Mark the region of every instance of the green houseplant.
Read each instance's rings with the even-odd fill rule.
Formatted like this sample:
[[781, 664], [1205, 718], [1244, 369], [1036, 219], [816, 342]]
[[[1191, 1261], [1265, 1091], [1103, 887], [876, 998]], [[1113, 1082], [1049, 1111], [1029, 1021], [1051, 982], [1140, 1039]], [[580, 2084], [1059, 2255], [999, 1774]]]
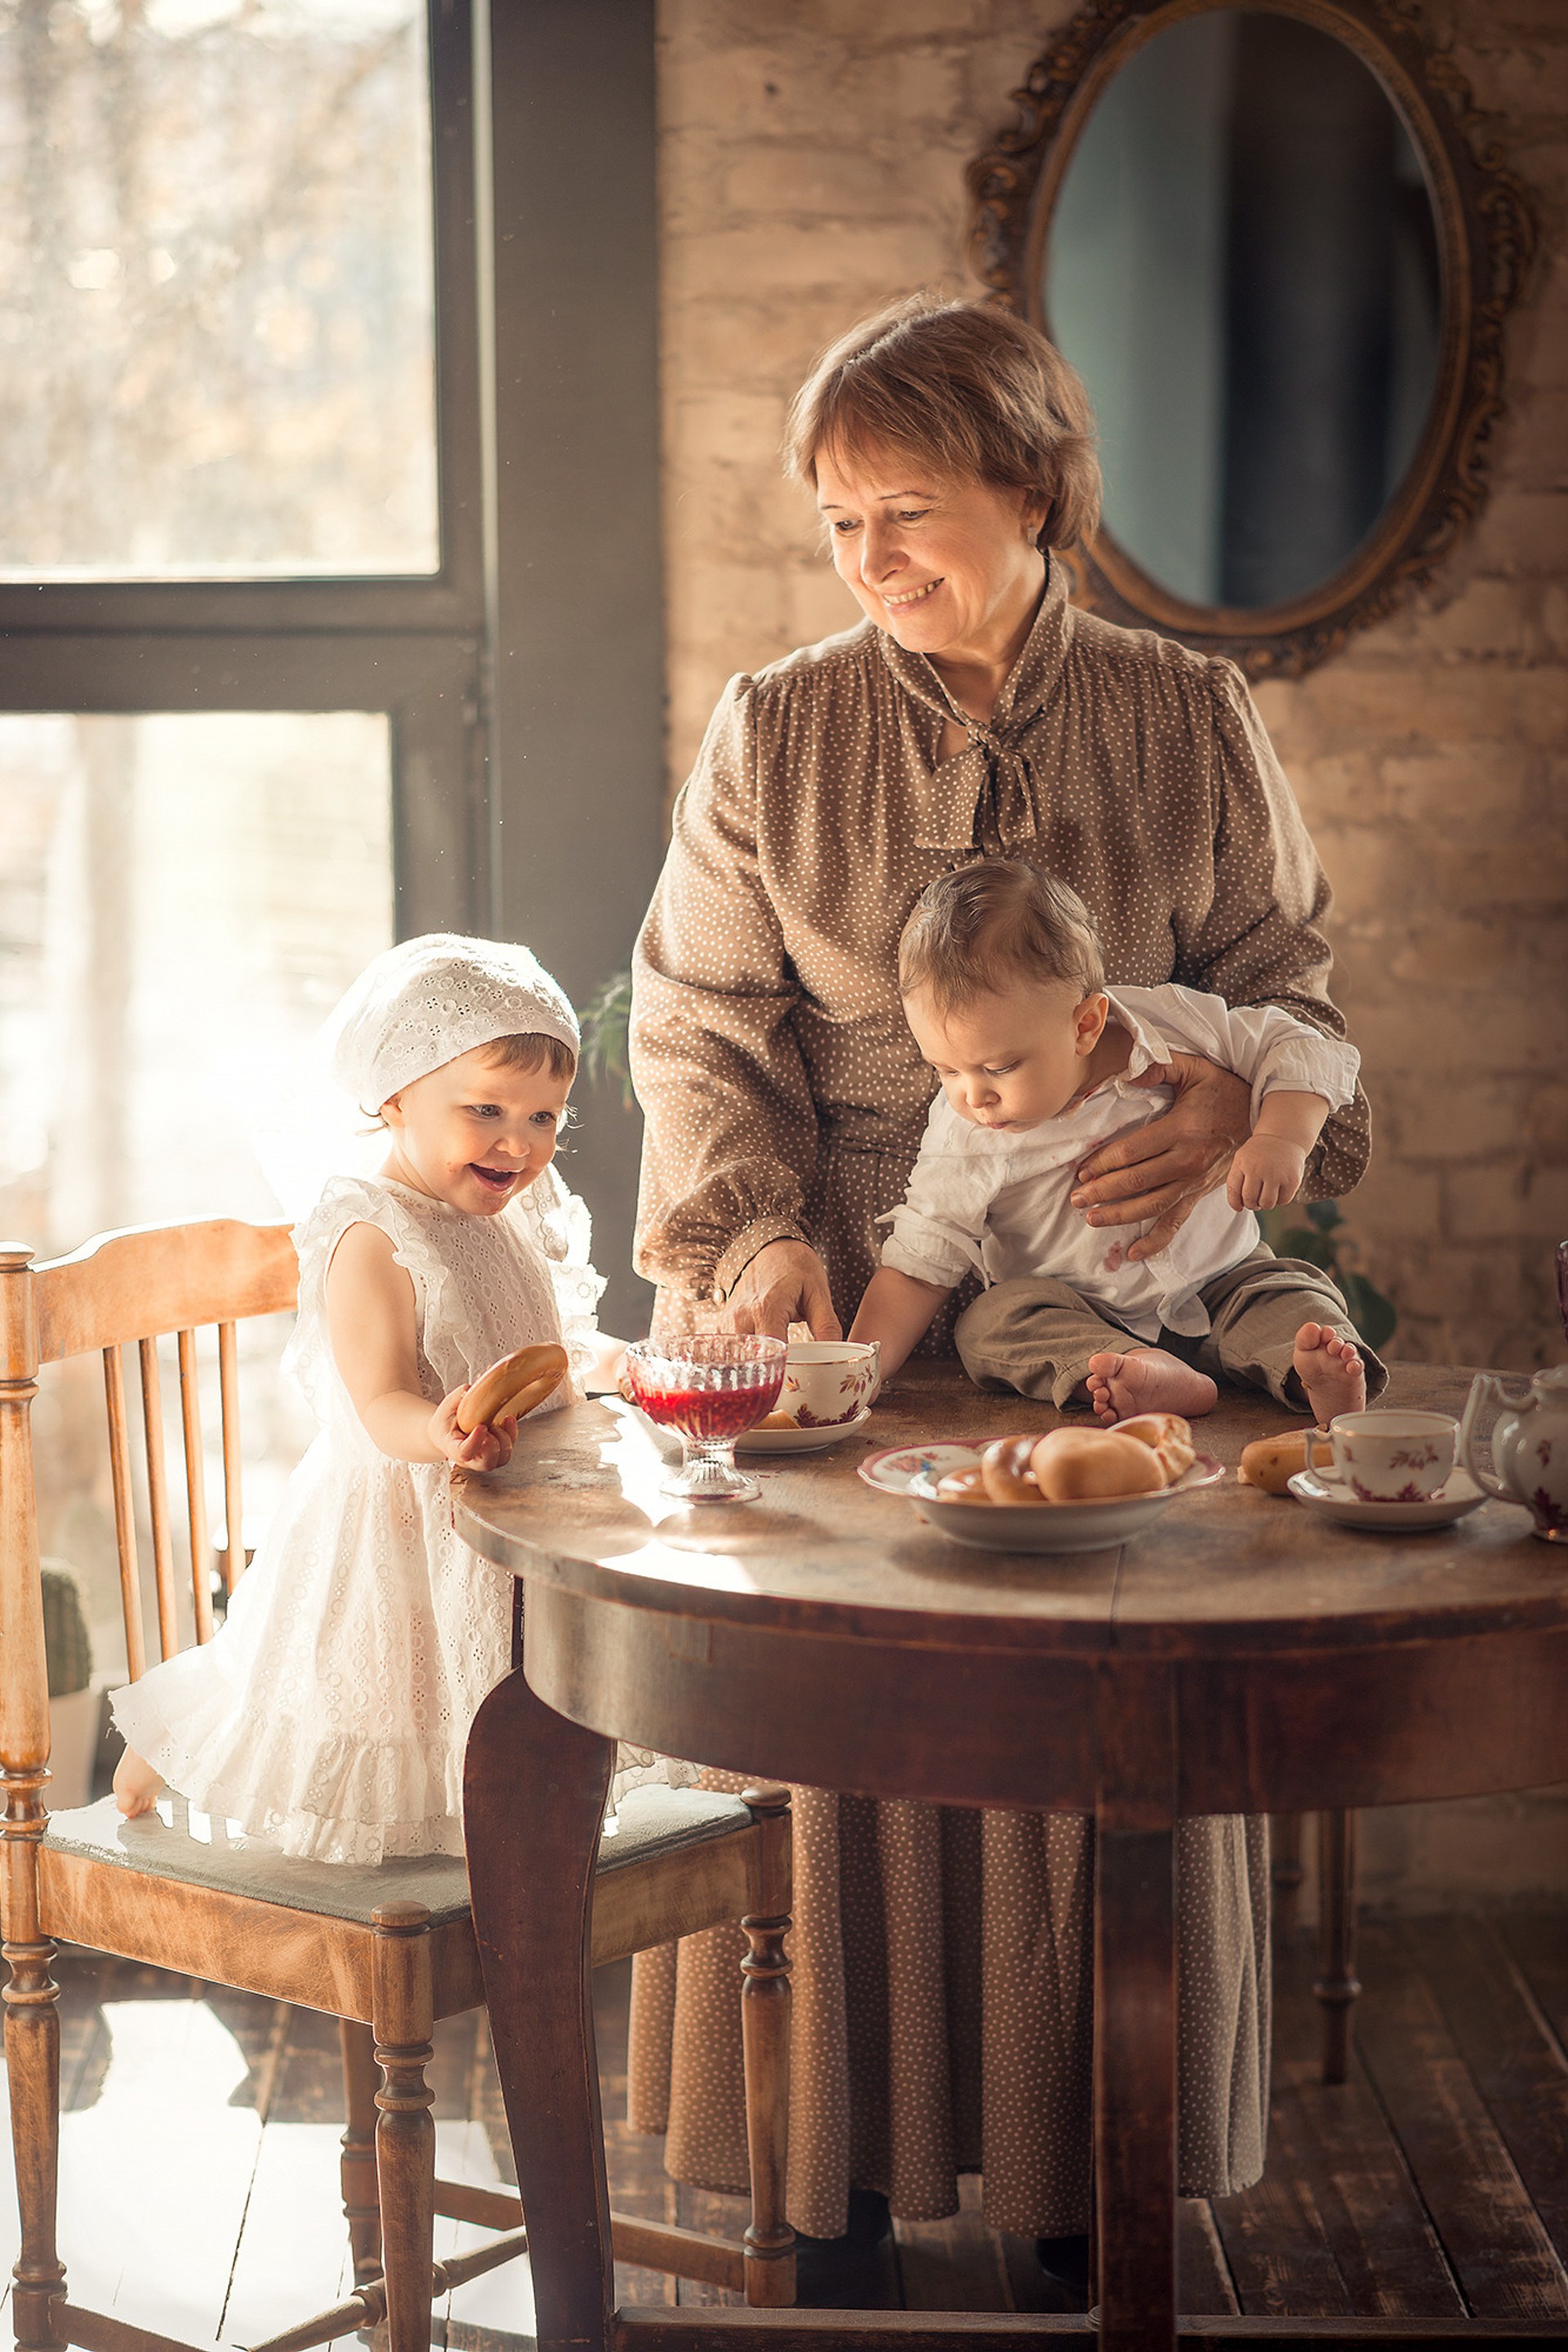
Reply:
[[1259, 1218], [1267, 1243], [1279, 1255], [1306, 1261], [1326, 1272], [1343, 1292], [1352, 1322], [1370, 1348], [1380, 1352], [1396, 1327], [1397, 1310], [1360, 1267], [1360, 1247], [1349, 1232], [1337, 1202], [1325, 1201], [1301, 1204], [1306, 1224], [1287, 1224], [1287, 1217], [1299, 1213], [1294, 1206], [1264, 1212]]

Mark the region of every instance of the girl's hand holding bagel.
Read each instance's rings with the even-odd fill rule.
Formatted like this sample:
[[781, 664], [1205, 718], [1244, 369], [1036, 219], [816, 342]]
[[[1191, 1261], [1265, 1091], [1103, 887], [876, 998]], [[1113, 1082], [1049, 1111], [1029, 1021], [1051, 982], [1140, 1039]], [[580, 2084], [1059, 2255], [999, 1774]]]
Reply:
[[516, 1436], [516, 1416], [510, 1411], [499, 1412], [491, 1423], [481, 1423], [470, 1433], [459, 1426], [458, 1414], [464, 1400], [471, 1391], [466, 1387], [451, 1391], [434, 1411], [429, 1423], [429, 1437], [438, 1457], [456, 1467], [489, 1472], [505, 1467], [510, 1457]]
[[455, 1466], [489, 1471], [504, 1467], [511, 1456], [519, 1420], [536, 1408], [558, 1387], [569, 1366], [565, 1349], [556, 1343], [541, 1343], [520, 1349], [489, 1368], [476, 1381], [450, 1391], [430, 1418], [430, 1437], [439, 1455]]

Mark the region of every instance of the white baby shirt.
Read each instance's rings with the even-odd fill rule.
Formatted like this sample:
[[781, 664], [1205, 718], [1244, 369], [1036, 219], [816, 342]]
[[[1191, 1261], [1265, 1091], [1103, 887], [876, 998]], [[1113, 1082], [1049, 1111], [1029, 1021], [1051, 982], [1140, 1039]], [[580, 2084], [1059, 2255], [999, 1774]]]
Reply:
[[893, 1229], [881, 1252], [883, 1264], [935, 1286], [951, 1287], [977, 1267], [988, 1284], [1025, 1276], [1054, 1276], [1142, 1339], [1155, 1340], [1161, 1328], [1195, 1338], [1211, 1328], [1197, 1290], [1256, 1248], [1260, 1232], [1252, 1213], [1231, 1210], [1222, 1189], [1205, 1194], [1166, 1249], [1140, 1264], [1125, 1255], [1149, 1226], [1091, 1227], [1069, 1199], [1079, 1167], [1100, 1144], [1161, 1116], [1176, 1098], [1173, 1087], [1133, 1085], [1139, 1075], [1179, 1052], [1200, 1055], [1250, 1083], [1254, 1119], [1264, 1096], [1276, 1089], [1312, 1092], [1337, 1109], [1352, 1100], [1360, 1058], [1355, 1049], [1270, 1006], [1229, 1007], [1221, 998], [1173, 984], [1109, 990], [1110, 1013], [1132, 1036], [1127, 1068], [1053, 1118], [1022, 1134], [985, 1130], [964, 1118], [938, 1093], [902, 1205], [880, 1220]]

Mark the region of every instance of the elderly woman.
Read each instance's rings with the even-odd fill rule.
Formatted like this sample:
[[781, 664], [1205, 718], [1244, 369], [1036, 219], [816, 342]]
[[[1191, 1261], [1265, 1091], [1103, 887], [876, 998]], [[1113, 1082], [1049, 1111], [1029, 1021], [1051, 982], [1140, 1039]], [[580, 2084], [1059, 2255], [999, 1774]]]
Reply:
[[[1084, 390], [1043, 336], [998, 308], [913, 302], [858, 326], [826, 353], [795, 403], [790, 467], [816, 491], [837, 570], [867, 617], [855, 628], [730, 683], [676, 810], [673, 842], [637, 955], [632, 1055], [647, 1127], [637, 1250], [666, 1319], [781, 1333], [797, 1318], [826, 1337], [847, 1324], [876, 1261], [875, 1219], [901, 1199], [933, 1091], [896, 993], [897, 940], [916, 898], [936, 875], [989, 853], [1026, 857], [1073, 885], [1091, 909], [1115, 982], [1186, 983], [1239, 1004], [1276, 1003], [1331, 1033], [1324, 875], [1238, 669], [1075, 610], [1058, 553], [1094, 527], [1100, 483]], [[896, 2216], [932, 2219], [955, 2210], [957, 2172], [979, 2168], [993, 2225], [1058, 2241], [1085, 2231], [1089, 2218], [1091, 1828], [1075, 1816], [979, 1815], [801, 1790], [796, 1813], [795, 2028], [789, 2217], [814, 2237], [843, 2231], [850, 2187], [884, 2191]], [[1184, 2194], [1227, 2194], [1259, 2177], [1268, 2092], [1267, 1864], [1264, 1824], [1225, 1818], [1184, 1823], [1180, 1846], [1180, 2178]], [[633, 2116], [645, 2129], [668, 2126], [668, 2164], [679, 2179], [731, 2189], [746, 2179], [731, 1956], [704, 1937], [643, 1965], [634, 2017]], [[1153, 1223], [1132, 1255], [1156, 1252], [1247, 1133], [1247, 1087], [1208, 1063], [1182, 1059], [1173, 1108], [1087, 1162], [1077, 1198], [1093, 1224]], [[1362, 1100], [1327, 1126], [1308, 1173], [1317, 1196], [1345, 1192], [1363, 1171], [1368, 1126]]]

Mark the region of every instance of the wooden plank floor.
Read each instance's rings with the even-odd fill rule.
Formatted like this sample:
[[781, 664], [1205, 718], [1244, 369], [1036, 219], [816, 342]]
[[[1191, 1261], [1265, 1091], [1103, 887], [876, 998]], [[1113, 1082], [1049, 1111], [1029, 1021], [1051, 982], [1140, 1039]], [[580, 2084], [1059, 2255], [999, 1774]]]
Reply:
[[[1318, 2080], [1318, 2016], [1303, 1944], [1279, 1954], [1269, 2170], [1243, 2196], [1182, 2207], [1182, 2308], [1194, 2314], [1568, 2318], [1568, 1913], [1448, 1916], [1363, 1927], [1355, 2061], [1347, 2084], [1329, 2090]], [[64, 1954], [62, 2244], [75, 2299], [194, 2343], [251, 2341], [346, 2292], [348, 2268], [336, 2182], [342, 2106], [333, 2021], [135, 1965]], [[861, 2305], [978, 2311], [1037, 2308], [1042, 2298], [1031, 2245], [984, 2230], [977, 2181], [965, 2182], [962, 2212], [940, 2223], [904, 2224], [859, 2255], [850, 2287]], [[738, 2236], [746, 2215], [740, 2199], [676, 2188], [661, 2170], [661, 2143], [631, 2134], [624, 2122], [626, 1969], [601, 1971], [595, 1996], [613, 2201], [622, 2210]], [[490, 2186], [514, 2177], [483, 2021], [472, 2016], [440, 2027], [433, 2072], [440, 2167], [447, 2176]], [[458, 2289], [441, 2314], [449, 2346], [489, 2352], [530, 2335], [532, 2305], [525, 2262]], [[623, 2302], [729, 2302], [721, 2292], [625, 2269], [616, 2279]], [[8, 2168], [0, 2168], [0, 2264], [7, 2273], [16, 2252]], [[485, 2240], [467, 2225], [437, 2222], [443, 2252]]]

